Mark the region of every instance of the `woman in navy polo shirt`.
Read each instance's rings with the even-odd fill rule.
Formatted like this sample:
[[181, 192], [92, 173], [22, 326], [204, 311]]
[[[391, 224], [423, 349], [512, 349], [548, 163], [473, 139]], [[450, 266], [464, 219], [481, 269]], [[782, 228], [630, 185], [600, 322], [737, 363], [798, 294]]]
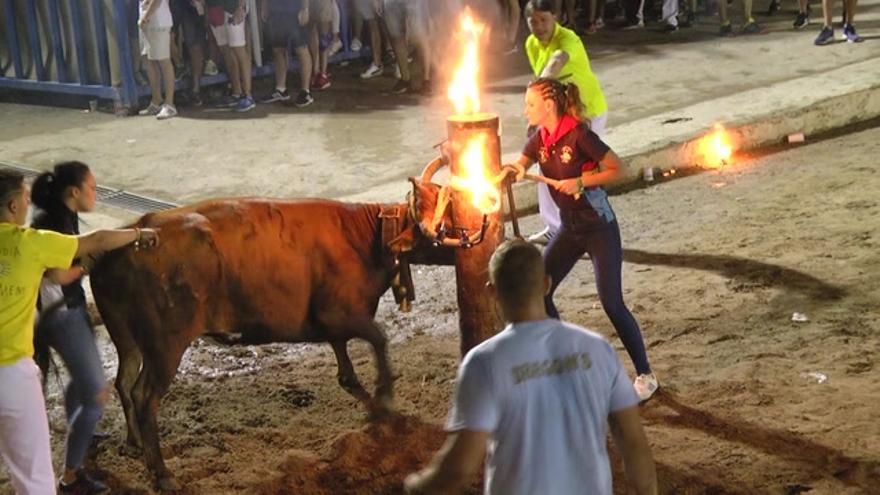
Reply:
[[537, 161], [544, 176], [558, 181], [551, 189], [551, 194], [560, 211], [561, 229], [545, 248], [544, 255], [546, 274], [551, 277], [551, 286], [545, 298], [546, 310], [551, 317], [560, 318], [553, 300], [555, 290], [584, 253], [589, 253], [594, 269], [597, 290], [604, 310], [612, 322], [638, 372], [634, 385], [641, 400], [649, 399], [658, 388], [658, 383], [650, 368], [643, 339], [638, 324], [624, 302], [621, 283], [622, 249], [619, 227], [603, 186], [619, 179], [626, 164], [590, 129], [589, 120], [582, 117], [582, 106], [577, 86], [541, 77], [529, 85], [525, 101], [525, 114], [530, 126], [538, 126], [523, 149], [522, 156], [511, 166], [516, 169], [518, 178], [522, 177], [529, 166]]

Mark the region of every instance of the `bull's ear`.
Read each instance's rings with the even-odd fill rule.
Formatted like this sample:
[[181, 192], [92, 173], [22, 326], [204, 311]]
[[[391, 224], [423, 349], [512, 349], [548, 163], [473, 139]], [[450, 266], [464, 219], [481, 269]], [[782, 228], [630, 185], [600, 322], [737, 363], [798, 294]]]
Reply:
[[388, 247], [393, 253], [398, 254], [412, 250], [414, 243], [414, 229], [408, 228], [394, 239], [388, 243]]

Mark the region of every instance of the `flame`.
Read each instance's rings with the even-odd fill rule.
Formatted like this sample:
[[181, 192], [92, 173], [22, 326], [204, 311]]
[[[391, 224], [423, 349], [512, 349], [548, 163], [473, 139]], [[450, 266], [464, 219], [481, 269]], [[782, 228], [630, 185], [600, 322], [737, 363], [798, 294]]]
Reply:
[[490, 214], [498, 211], [501, 206], [500, 192], [496, 186], [492, 184], [486, 174], [486, 165], [489, 160], [487, 150], [487, 135], [483, 133], [468, 138], [458, 158], [460, 166], [458, 170], [458, 175], [452, 176], [450, 180], [450, 186], [455, 189], [465, 191], [471, 195], [471, 204], [484, 214]]
[[721, 124], [716, 124], [714, 132], [701, 139], [698, 144], [698, 152], [703, 158], [705, 165], [711, 168], [719, 168], [730, 163], [733, 151], [733, 147], [729, 133], [724, 128]]
[[453, 72], [453, 77], [448, 89], [447, 94], [458, 115], [476, 114], [480, 109], [479, 78], [480, 72], [479, 43], [486, 26], [476, 21], [467, 7], [462, 15], [456, 37], [462, 43], [462, 52], [460, 62]]

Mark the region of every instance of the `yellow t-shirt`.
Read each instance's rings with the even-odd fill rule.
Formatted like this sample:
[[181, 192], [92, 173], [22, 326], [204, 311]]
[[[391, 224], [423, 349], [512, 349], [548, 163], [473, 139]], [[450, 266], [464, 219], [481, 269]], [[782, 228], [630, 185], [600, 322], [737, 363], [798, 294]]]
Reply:
[[586, 115], [591, 118], [604, 114], [607, 110], [607, 104], [598, 79], [592, 71], [586, 50], [581, 40], [574, 31], [563, 27], [557, 23], [552, 37], [549, 43], [544, 45], [534, 35], [530, 35], [525, 42], [525, 50], [532, 68], [535, 75], [539, 76], [555, 51], [561, 50], [567, 53], [569, 57], [568, 61], [559, 73], [559, 77], [562, 82], [572, 82], [578, 87], [582, 102], [586, 109]]
[[0, 366], [10, 365], [22, 358], [33, 356], [33, 327], [39, 286], [45, 270], [51, 268], [70, 268], [78, 246], [78, 241], [75, 237], [50, 231], [26, 228], [10, 223], [0, 223]]

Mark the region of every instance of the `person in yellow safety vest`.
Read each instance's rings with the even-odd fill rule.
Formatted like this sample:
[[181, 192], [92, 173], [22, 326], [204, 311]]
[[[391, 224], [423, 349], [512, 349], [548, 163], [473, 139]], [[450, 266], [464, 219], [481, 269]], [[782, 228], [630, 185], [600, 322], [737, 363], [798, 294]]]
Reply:
[[[599, 136], [603, 137], [607, 118], [607, 104], [598, 79], [592, 70], [584, 44], [575, 32], [560, 25], [554, 13], [552, 0], [529, 0], [525, 7], [525, 13], [529, 29], [531, 33], [525, 41], [525, 50], [532, 69], [536, 78], [553, 78], [565, 83], [572, 83], [577, 86], [585, 109], [585, 116], [590, 120], [590, 129]], [[546, 228], [540, 232], [529, 237], [530, 242], [546, 244], [559, 229], [560, 224], [559, 209], [554, 203], [547, 185], [538, 184], [539, 211]]]

